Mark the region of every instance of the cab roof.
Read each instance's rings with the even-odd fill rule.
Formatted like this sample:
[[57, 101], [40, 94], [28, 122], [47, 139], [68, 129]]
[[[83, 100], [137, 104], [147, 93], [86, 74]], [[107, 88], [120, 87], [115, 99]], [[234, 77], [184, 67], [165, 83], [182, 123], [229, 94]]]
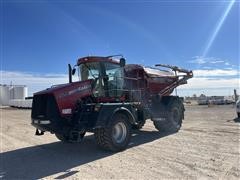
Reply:
[[113, 58], [114, 57], [109, 57], [93, 56], [86, 56], [88, 57], [83, 57], [78, 59], [77, 61], [77, 65], [79, 65], [83, 63], [90, 62], [108, 62], [116, 64], [119, 64], [119, 61], [118, 60]]

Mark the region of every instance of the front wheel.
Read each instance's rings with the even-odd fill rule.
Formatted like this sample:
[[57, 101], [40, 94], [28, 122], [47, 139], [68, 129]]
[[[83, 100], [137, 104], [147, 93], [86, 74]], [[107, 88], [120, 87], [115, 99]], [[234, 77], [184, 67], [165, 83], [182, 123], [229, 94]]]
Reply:
[[131, 137], [131, 126], [127, 117], [127, 116], [121, 113], [117, 113], [112, 119], [110, 123], [107, 127], [103, 128], [100, 128], [96, 129], [94, 134], [97, 144], [102, 148], [106, 150], [114, 151], [115, 152], [123, 150], [127, 147]]

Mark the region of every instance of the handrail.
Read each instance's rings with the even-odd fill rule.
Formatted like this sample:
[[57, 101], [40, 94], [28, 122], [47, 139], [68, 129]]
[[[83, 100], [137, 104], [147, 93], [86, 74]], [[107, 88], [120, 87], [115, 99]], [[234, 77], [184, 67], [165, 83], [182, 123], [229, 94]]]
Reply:
[[[187, 84], [187, 80], [193, 77], [193, 72], [185, 69], [180, 68], [176, 66], [167, 65], [161, 64], [156, 64], [155, 66], [165, 67], [168, 68], [172, 69], [175, 73], [176, 77], [180, 78], [176, 81], [175, 81], [171, 84], [159, 92], [159, 95], [162, 96], [166, 95], [167, 94], [172, 91], [172, 90], [178, 86], [183, 84]], [[183, 75], [178, 75], [176, 74], [180, 72], [181, 73], [186, 73]]]

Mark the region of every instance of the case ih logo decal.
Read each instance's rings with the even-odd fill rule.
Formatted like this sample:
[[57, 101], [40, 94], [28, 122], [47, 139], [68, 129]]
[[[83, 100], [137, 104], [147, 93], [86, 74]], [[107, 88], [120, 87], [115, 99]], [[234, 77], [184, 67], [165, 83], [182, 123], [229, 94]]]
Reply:
[[91, 85], [83, 85], [85, 86], [81, 86], [76, 89], [72, 90], [68, 92], [68, 95], [71, 95], [78, 92], [91, 88]]
[[91, 85], [89, 84], [85, 85], [84, 85], [77, 88], [69, 91], [67, 92], [65, 92], [59, 95], [59, 98], [61, 98], [72, 95], [73, 94], [81, 92], [85, 90], [87, 90], [91, 88]]

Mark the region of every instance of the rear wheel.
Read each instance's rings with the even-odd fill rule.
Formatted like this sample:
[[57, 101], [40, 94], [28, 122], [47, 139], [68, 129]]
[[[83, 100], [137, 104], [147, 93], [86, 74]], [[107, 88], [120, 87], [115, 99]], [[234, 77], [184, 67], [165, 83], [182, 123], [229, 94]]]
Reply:
[[240, 113], [238, 111], [237, 115], [239, 119], [240, 117]]
[[182, 103], [179, 99], [172, 99], [169, 104], [168, 104], [166, 109], [167, 113], [167, 115], [165, 120], [160, 119], [159, 121], [154, 121], [154, 125], [157, 130], [164, 132], [176, 132], [181, 128], [184, 111], [184, 107]]
[[129, 121], [127, 117], [123, 114], [117, 113], [112, 119], [109, 125], [110, 126], [108, 126], [104, 128], [99, 128], [95, 130], [95, 133], [94, 133], [97, 144], [102, 148], [106, 150], [115, 151], [113, 152], [124, 150], [127, 146], [130, 140], [131, 136], [131, 130]]

